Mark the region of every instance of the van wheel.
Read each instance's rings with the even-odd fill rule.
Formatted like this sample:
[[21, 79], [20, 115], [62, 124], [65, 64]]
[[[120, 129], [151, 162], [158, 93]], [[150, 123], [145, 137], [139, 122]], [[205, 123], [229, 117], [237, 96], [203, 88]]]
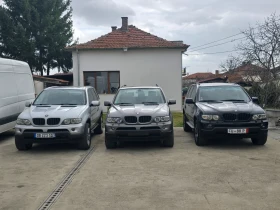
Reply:
[[95, 128], [94, 133], [95, 134], [102, 134], [103, 133], [102, 124], [103, 123], [102, 114], [101, 115], [98, 121], [98, 126]]
[[27, 144], [23, 142], [23, 140], [16, 136], [15, 137], [15, 142], [16, 148], [20, 151], [24, 151], [32, 149], [33, 144], [31, 143]]
[[88, 122], [85, 126], [84, 133], [81, 140], [80, 141], [78, 146], [80, 150], [88, 150], [90, 148], [91, 144], [91, 133], [89, 124]]
[[200, 124], [197, 120], [195, 123], [194, 135], [195, 141], [195, 142], [197, 146], [203, 146], [207, 144], [207, 139], [206, 139], [201, 135], [201, 131]]
[[170, 136], [166, 139], [163, 141], [163, 145], [164, 147], [168, 147], [172, 148], [174, 145], [174, 133], [172, 129], [172, 132]]
[[185, 113], [183, 113], [183, 127], [185, 132], [191, 132], [192, 130], [192, 128], [187, 124], [186, 119]]
[[258, 138], [253, 138], [251, 139], [253, 144], [256, 145], [260, 145], [260, 146], [264, 145], [267, 141], [267, 135], [263, 135], [265, 136], [256, 137]]
[[105, 145], [107, 149], [115, 149], [117, 146], [117, 142], [113, 140], [108, 138], [106, 134], [105, 135]]

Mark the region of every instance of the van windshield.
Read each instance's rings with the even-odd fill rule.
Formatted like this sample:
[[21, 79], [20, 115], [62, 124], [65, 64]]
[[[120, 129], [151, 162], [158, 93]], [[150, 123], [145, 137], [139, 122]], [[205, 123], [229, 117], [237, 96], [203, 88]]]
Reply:
[[160, 104], [165, 103], [165, 99], [162, 92], [159, 88], [132, 88], [130, 89], [121, 89], [118, 93], [115, 99], [114, 104], [117, 105], [127, 105], [142, 104], [149, 105], [156, 104]]
[[86, 95], [84, 90], [70, 89], [50, 89], [42, 92], [38, 97], [33, 104], [34, 105], [86, 105]]

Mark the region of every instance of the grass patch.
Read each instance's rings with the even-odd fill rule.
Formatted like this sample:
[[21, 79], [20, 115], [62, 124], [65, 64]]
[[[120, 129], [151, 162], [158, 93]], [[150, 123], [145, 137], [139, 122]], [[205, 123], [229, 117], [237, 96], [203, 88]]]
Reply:
[[172, 113], [173, 117], [173, 126], [176, 127], [183, 127], [183, 113], [181, 112], [174, 112]]
[[[172, 126], [177, 127], [183, 127], [183, 113], [179, 112], [174, 112], [172, 113], [173, 115], [173, 123], [174, 125]], [[105, 122], [107, 113], [103, 113], [103, 122]]]

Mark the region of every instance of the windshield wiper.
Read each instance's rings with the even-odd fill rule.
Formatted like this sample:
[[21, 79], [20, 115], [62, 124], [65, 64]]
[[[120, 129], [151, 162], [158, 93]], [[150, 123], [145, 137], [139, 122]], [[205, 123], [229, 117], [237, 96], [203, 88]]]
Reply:
[[144, 105], [158, 105], [160, 103], [156, 102], [143, 102]]
[[222, 103], [222, 101], [214, 100], [202, 100], [198, 102], [211, 102], [218, 103]]
[[34, 104], [34, 106], [50, 106], [52, 105], [46, 104]]
[[221, 100], [223, 101], [227, 102], [225, 101], [234, 102], [245, 102], [247, 101], [236, 99], [229, 99], [225, 100]]
[[127, 106], [133, 106], [133, 104], [131, 103], [118, 103], [114, 105]]

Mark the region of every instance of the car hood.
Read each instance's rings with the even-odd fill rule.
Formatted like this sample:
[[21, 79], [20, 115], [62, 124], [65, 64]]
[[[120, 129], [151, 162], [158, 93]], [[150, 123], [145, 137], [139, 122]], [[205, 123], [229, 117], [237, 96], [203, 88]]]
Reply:
[[169, 115], [169, 108], [167, 104], [152, 105], [136, 104], [135, 105], [129, 106], [114, 106], [110, 108], [109, 112], [109, 116], [112, 117], [132, 116], [136, 116], [137, 115], [142, 116], [146, 115], [145, 116], [149, 115], [150, 116], [164, 116]]
[[80, 117], [81, 113], [86, 109], [86, 106], [69, 106], [69, 107], [57, 105], [53, 105], [51, 106], [32, 106], [29, 108], [24, 110], [19, 117], [22, 118], [64, 118], [62, 119], [71, 118], [76, 118]]
[[205, 113], [216, 113], [233, 112], [237, 112], [256, 113], [265, 113], [263, 109], [259, 106], [251, 102], [245, 103], [236, 103], [230, 102], [214, 103], [198, 102], [196, 105]]

